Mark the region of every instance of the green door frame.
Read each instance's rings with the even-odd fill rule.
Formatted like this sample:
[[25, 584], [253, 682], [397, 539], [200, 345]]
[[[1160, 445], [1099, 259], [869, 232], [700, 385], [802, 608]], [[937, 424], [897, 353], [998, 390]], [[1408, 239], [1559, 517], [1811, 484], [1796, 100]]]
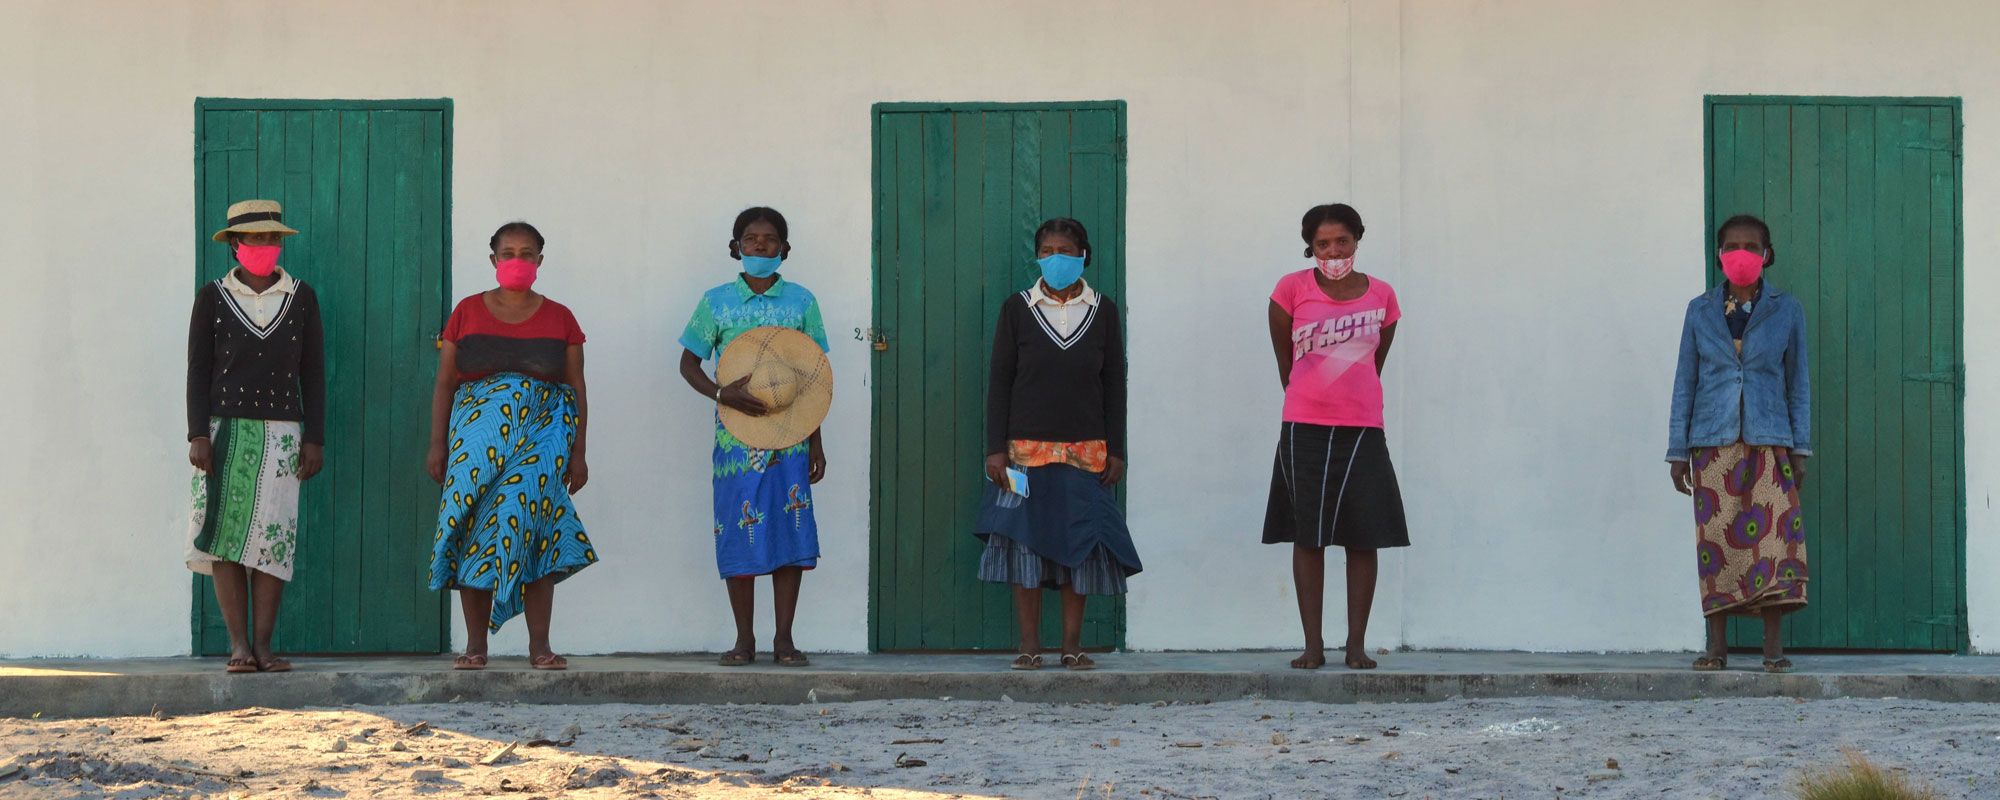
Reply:
[[1956, 293], [1958, 323], [1954, 330], [1954, 348], [1961, 362], [1954, 402], [1956, 408], [1956, 429], [1954, 432], [1956, 468], [1954, 546], [1960, 566], [1968, 574], [1959, 576], [1956, 601], [1958, 653], [1970, 653], [1969, 617], [1967, 612], [1967, 579], [1969, 575], [1965, 544], [1967, 544], [1967, 485], [1965, 476], [1965, 384], [1963, 378], [1965, 298], [1964, 298], [1963, 107], [1962, 97], [1921, 96], [1703, 95], [1704, 174], [1704, 229], [1699, 240], [1706, 285], [1714, 286], [1723, 279], [1712, 257], [1714, 228], [1720, 222], [1714, 217], [1716, 143], [1714, 138], [1714, 113], [1718, 105], [1915, 106], [1916, 107], [1946, 108], [1953, 112], [1952, 142], [1948, 143], [1954, 156], [1954, 281], [1959, 289]]
[[[453, 171], [453, 127], [454, 101], [448, 98], [368, 100], [344, 99], [321, 100], [197, 97], [194, 104], [193, 157], [195, 242], [207, 242], [213, 220], [201, 220], [201, 210], [207, 207], [204, 176], [205, 111], [430, 111], [442, 113], [442, 197], [447, 219], [452, 205]], [[203, 591], [202, 574], [191, 574], [190, 637], [192, 653], [201, 653]], [[441, 314], [448, 316], [452, 306], [451, 294], [452, 227], [446, 224], [441, 232], [443, 248], [442, 298]], [[439, 624], [447, 649], [452, 641], [450, 603], [441, 603]], [[201, 259], [196, 257], [196, 289], [201, 285], [200, 272]]]
[[[880, 152], [883, 117], [888, 114], [922, 112], [1057, 111], [1113, 111], [1116, 121], [1116, 145], [1104, 152], [1117, 160], [1114, 210], [1121, 230], [1112, 249], [1121, 268], [1121, 283], [1125, 277], [1126, 238], [1123, 227], [1126, 211], [1125, 142], [1128, 134], [1127, 103], [1122, 100], [1033, 102], [951, 101], [876, 102], [870, 108], [871, 160]], [[882, 510], [877, 503], [883, 467], [879, 435], [884, 395], [881, 382], [871, 379], [871, 450], [869, 525], [870, 566], [868, 623], [870, 652], [882, 652], [882, 609], [877, 606], [874, 570], [875, 555], [886, 543], [882, 526]], [[871, 278], [880, 275], [883, 235], [882, 216], [872, 210], [883, 194], [880, 168], [871, 165]], [[872, 288], [871, 332], [879, 335], [882, 302], [879, 283]], [[1127, 610], [1121, 607], [1114, 623], [1115, 649], [1125, 648]], [[1127, 484], [1122, 482], [1115, 491], [1121, 508], [1126, 504]], [[1129, 350], [1130, 322], [1125, 322], [1125, 328]], [[1093, 151], [1073, 147], [1071, 153]], [[1122, 293], [1124, 284], [1113, 289]]]

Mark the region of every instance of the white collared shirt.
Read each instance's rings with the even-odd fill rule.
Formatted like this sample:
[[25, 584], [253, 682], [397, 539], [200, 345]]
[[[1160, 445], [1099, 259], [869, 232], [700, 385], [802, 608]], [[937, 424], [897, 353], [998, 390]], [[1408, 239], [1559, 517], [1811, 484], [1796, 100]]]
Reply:
[[1093, 308], [1100, 302], [1100, 294], [1079, 278], [1083, 290], [1066, 302], [1057, 300], [1045, 292], [1044, 283], [1039, 279], [1028, 291], [1028, 299], [1031, 306], [1055, 331], [1059, 339], [1067, 339], [1086, 316], [1086, 307]]
[[277, 282], [262, 292], [258, 292], [239, 280], [237, 269], [232, 269], [222, 281], [222, 287], [229, 292], [234, 303], [248, 318], [254, 328], [268, 328], [276, 315], [284, 308], [288, 296], [296, 291], [297, 281], [281, 268], [276, 268]]

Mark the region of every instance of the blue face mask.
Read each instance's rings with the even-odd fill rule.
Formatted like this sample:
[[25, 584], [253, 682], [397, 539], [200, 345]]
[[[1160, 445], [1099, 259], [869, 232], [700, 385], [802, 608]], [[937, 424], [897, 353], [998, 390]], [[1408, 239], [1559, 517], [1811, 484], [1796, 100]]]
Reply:
[[781, 258], [744, 255], [740, 258], [743, 272], [752, 277], [761, 279], [768, 277], [777, 272], [782, 262]]
[[1036, 260], [1042, 271], [1044, 281], [1051, 289], [1059, 291], [1066, 289], [1072, 285], [1081, 277], [1085, 261], [1084, 257], [1062, 254], [1052, 254]]

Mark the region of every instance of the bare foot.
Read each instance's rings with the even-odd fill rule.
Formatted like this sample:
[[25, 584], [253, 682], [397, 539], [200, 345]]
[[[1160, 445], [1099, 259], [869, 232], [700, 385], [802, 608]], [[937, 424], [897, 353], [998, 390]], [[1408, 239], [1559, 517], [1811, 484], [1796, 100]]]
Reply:
[[1352, 647], [1345, 649], [1344, 663], [1348, 669], [1363, 670], [1375, 669], [1378, 665], [1376, 661], [1369, 657], [1366, 653], [1365, 647], [1356, 648]]
[[1315, 670], [1324, 666], [1326, 659], [1323, 648], [1309, 648], [1299, 657], [1290, 662], [1291, 668], [1298, 669]]

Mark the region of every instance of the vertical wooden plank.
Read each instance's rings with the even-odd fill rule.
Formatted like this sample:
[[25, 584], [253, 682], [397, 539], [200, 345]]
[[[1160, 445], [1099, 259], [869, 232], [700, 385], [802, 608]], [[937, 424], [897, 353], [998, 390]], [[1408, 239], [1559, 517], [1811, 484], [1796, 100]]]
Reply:
[[898, 488], [895, 465], [898, 454], [897, 359], [894, 354], [903, 344], [897, 316], [898, 244], [897, 211], [900, 185], [896, 171], [897, 142], [892, 129], [884, 125], [885, 114], [878, 109], [873, 113], [875, 248], [873, 291], [874, 325], [877, 335], [890, 336], [890, 350], [873, 354], [872, 417], [874, 452], [871, 461], [874, 524], [871, 536], [870, 638], [874, 651], [891, 650], [896, 553], [899, 542]]
[[[1895, 468], [1883, 482], [1890, 497], [1885, 509], [1895, 540], [1895, 571], [1889, 574], [1899, 587], [1921, 587], [1933, 582], [1931, 513], [1929, 508], [1930, 446], [1929, 394], [1946, 385], [1905, 380], [1904, 374], [1933, 371], [1929, 340], [1928, 232], [1929, 171], [1923, 151], [1906, 145], [1921, 142], [1928, 133], [1927, 113], [1919, 107], [1885, 106], [1881, 133], [1883, 145], [1878, 162], [1884, 183], [1883, 202], [1889, 230], [1878, 239], [1885, 282], [1880, 284], [1885, 315], [1884, 338], [1876, 343], [1885, 372], [1882, 390], [1888, 416], [1880, 425], [1895, 436]], [[1893, 637], [1888, 645], [1899, 649], [1927, 649], [1941, 610], [1931, 607], [1929, 592], [1898, 589], [1897, 613], [1883, 621]]]
[[[995, 111], [983, 114], [985, 158], [982, 191], [983, 224], [981, 253], [982, 291], [976, 316], [982, 327], [981, 336], [988, 346], [980, 363], [985, 364], [978, 377], [981, 387], [987, 384], [990, 365], [990, 342], [997, 324], [999, 310], [1005, 299], [1023, 287], [1015, 285], [1022, 269], [1022, 247], [1014, 219], [1015, 113]], [[975, 633], [965, 639], [970, 646], [1003, 649], [1011, 646], [1014, 639], [1011, 589], [997, 584], [977, 585], [981, 615]], [[985, 406], [982, 399], [979, 420], [985, 420]], [[982, 428], [981, 452], [985, 448]]]
[[384, 355], [393, 351], [398, 330], [397, 305], [398, 284], [411, 278], [410, 255], [401, 231], [412, 211], [403, 190], [408, 178], [401, 154], [410, 145], [406, 120], [398, 112], [369, 112], [370, 134], [368, 145], [366, 225], [371, 278], [363, 287], [365, 302], [365, 378], [363, 417], [370, 440], [365, 463], [369, 501], [361, 516], [359, 560], [361, 647], [378, 648], [382, 626], [392, 624], [396, 602], [373, 588], [368, 577], [393, 571], [394, 546], [389, 540], [397, 520], [390, 476], [406, 465], [396, 463], [394, 445], [372, 431], [393, 430], [396, 393], [393, 363]]
[[[330, 563], [326, 557], [331, 548], [326, 537], [325, 515], [336, 496], [329, 491], [330, 482], [324, 468], [320, 475], [302, 485], [299, 513], [299, 534], [295, 547], [294, 580], [287, 586], [274, 646], [282, 652], [325, 652], [340, 649], [332, 637], [330, 585], [341, 565]], [[313, 111], [271, 112], [285, 129], [281, 179], [285, 185], [284, 215], [287, 223], [302, 233], [286, 239], [282, 262], [286, 270], [318, 291], [328, 250], [326, 235], [313, 227], [317, 212], [329, 201], [316, 190], [314, 176], [328, 172], [315, 162], [319, 149]]]
[[[1767, 216], [1764, 206], [1769, 165], [1764, 162], [1765, 110], [1762, 105], [1743, 103], [1729, 105], [1728, 122], [1728, 147], [1718, 153], [1729, 167], [1727, 172], [1717, 173], [1718, 190], [1724, 199], [1715, 214], [1718, 224], [1730, 217], [1745, 213]], [[1727, 641], [1734, 647], [1752, 647], [1761, 641], [1761, 626], [1752, 620], [1733, 618], [1728, 623]], [[1712, 282], [1721, 282], [1719, 270], [1711, 268]], [[1726, 116], [1718, 108], [1717, 123], [1721, 125]]]
[[1816, 262], [1793, 262], [1792, 271], [1813, 270], [1820, 279], [1808, 316], [1810, 373], [1813, 389], [1814, 455], [1808, 463], [1809, 478], [1802, 491], [1806, 512], [1810, 607], [1816, 616], [1810, 639], [1793, 640], [1798, 646], [1841, 647], [1847, 644], [1847, 620], [1852, 612], [1843, 559], [1850, 527], [1846, 508], [1849, 416], [1847, 400], [1847, 365], [1844, 333], [1848, 320], [1847, 288], [1854, 280], [1851, 198], [1847, 189], [1849, 109], [1841, 106], [1819, 107], [1818, 249]]
[[[401, 155], [409, 181], [402, 187], [408, 208], [400, 237], [409, 254], [407, 279], [397, 281], [395, 339], [389, 356], [397, 397], [391, 412], [389, 448], [397, 465], [421, 463], [425, 453], [430, 379], [435, 376], [435, 351], [429, 336], [443, 325], [444, 236], [449, 227], [444, 198], [444, 127], [442, 111], [404, 111], [410, 124]], [[428, 591], [425, 567], [431, 550], [429, 540], [401, 532], [429, 530], [434, 525], [439, 489], [417, 470], [401, 469], [383, 477], [389, 484], [395, 523], [381, 534], [389, 539], [389, 562], [364, 578], [369, 586], [391, 600], [390, 619], [382, 642], [392, 652], [437, 652], [448, 646], [438, 619], [440, 598]]]
[[1058, 217], [1073, 217], [1075, 211], [1071, 194], [1071, 171], [1069, 165], [1069, 149], [1073, 136], [1072, 128], [1074, 112], [1066, 110], [1034, 111], [1040, 122], [1041, 188], [1043, 219]]
[[[1116, 119], [1114, 111], [1093, 109], [1073, 111], [1070, 191], [1074, 215], [1084, 223], [1092, 238], [1092, 264], [1089, 268], [1091, 284], [1105, 294], [1106, 298], [1125, 311], [1124, 282], [1116, 205]], [[1123, 597], [1092, 597], [1087, 605], [1085, 637], [1086, 647], [1114, 647], [1120, 644], [1118, 633], [1122, 611]]]
[[948, 618], [954, 599], [942, 591], [951, 548], [940, 536], [949, 535], [963, 488], [953, 481], [957, 422], [954, 404], [953, 303], [956, 289], [955, 172], [953, 121], [949, 112], [924, 113], [922, 127], [924, 158], [922, 183], [924, 222], [924, 263], [927, 291], [924, 300], [923, 374], [925, 418], [924, 453], [925, 532], [920, 570], [930, 588], [920, 633], [925, 648], [949, 646]]
[[[335, 638], [347, 649], [361, 649], [360, 633], [365, 612], [363, 603], [362, 544], [369, 509], [382, 501], [369, 488], [375, 473], [369, 466], [378, 458], [372, 447], [368, 397], [372, 378], [367, 367], [369, 287], [372, 277], [388, 280], [390, 272], [377, 272], [370, 262], [368, 173], [371, 134], [370, 113], [358, 110], [337, 111], [338, 135], [336, 143], [334, 229], [329, 269], [319, 286], [327, 355], [328, 458], [339, 470], [329, 488], [341, 499], [330, 511], [330, 530], [323, 531], [331, 546], [329, 563], [336, 572], [330, 590]], [[410, 534], [428, 542], [429, 525]]]
[[1849, 196], [1853, 219], [1847, 230], [1854, 259], [1849, 272], [1848, 323], [1842, 343], [1848, 366], [1849, 418], [1858, 421], [1849, 431], [1848, 470], [1852, 477], [1846, 497], [1848, 528], [1843, 532], [1849, 558], [1829, 561], [1828, 566], [1846, 571], [1850, 608], [1845, 646], [1864, 646], [1875, 639], [1885, 607], [1880, 563], [1870, 563], [1876, 543], [1888, 538], [1879, 514], [1881, 493], [1871, 476], [1884, 474], [1887, 464], [1880, 452], [1881, 433], [1875, 425], [1882, 412], [1876, 390], [1881, 378], [1872, 345], [1879, 333], [1878, 298], [1864, 287], [1878, 287], [1882, 276], [1875, 247], [1877, 182], [1875, 176], [1877, 114], [1869, 107], [1850, 108], [1847, 135]]
[[[1774, 236], [1784, 243], [1782, 268], [1774, 271], [1783, 289], [1801, 303], [1807, 322], [1808, 354], [1818, 352], [1812, 337], [1820, 328], [1820, 285], [1825, 275], [1820, 254], [1819, 187], [1821, 171], [1819, 141], [1821, 106], [1787, 105], [1788, 117], [1788, 211]], [[1784, 628], [1786, 643], [1799, 647], [1816, 639], [1829, 609], [1813, 589], [1810, 572], [1811, 534], [1815, 521], [1814, 489], [1802, 489], [1803, 515], [1808, 531], [1808, 608], [1787, 618]], [[1825, 431], [1820, 425], [1833, 422], [1815, 416], [1813, 437], [1816, 441]]]
[[899, 436], [895, 482], [901, 489], [895, 565], [894, 649], [914, 649], [922, 646], [921, 628], [926, 589], [922, 566], [925, 515], [924, 468], [925, 435], [924, 352], [924, 301], [927, 278], [925, 271], [925, 213], [922, 180], [926, 161], [919, 114], [903, 113], [886, 116], [882, 125], [897, 141], [898, 218], [897, 313], [903, 332], [895, 351], [898, 381], [896, 385]]
[[[254, 185], [254, 159], [256, 116], [253, 111], [207, 111], [202, 115], [203, 149], [200, 180], [204, 205], [199, 209], [197, 285], [222, 277], [234, 264], [226, 247], [209, 239], [209, 234], [225, 224], [226, 210], [235, 192], [242, 191], [245, 184]], [[195, 628], [193, 651], [202, 655], [224, 655], [230, 652], [228, 634], [215, 599], [212, 579], [197, 573], [194, 578]], [[248, 175], [238, 178], [235, 167], [246, 164]]]
[[954, 395], [951, 411], [956, 426], [950, 448], [949, 483], [955, 502], [949, 528], [935, 533], [946, 541], [940, 596], [950, 598], [949, 607], [940, 611], [949, 621], [942, 626], [953, 649], [976, 642], [983, 617], [983, 597], [976, 577], [981, 541], [972, 534], [986, 486], [983, 470], [985, 434], [984, 399], [990, 360], [991, 330], [982, 312], [988, 274], [984, 266], [984, 221], [991, 212], [983, 206], [986, 171], [985, 123], [980, 112], [954, 112], [950, 117], [953, 136], [954, 290], [947, 304], [939, 294], [932, 295], [936, 304], [948, 306], [952, 355], [951, 381]]
[[[1931, 517], [1931, 559], [1930, 604], [1935, 615], [1952, 617], [1952, 624], [1932, 626], [1931, 649], [1957, 652], [1963, 645], [1958, 635], [1964, 626], [1959, 599], [1966, 576], [1962, 556], [1962, 528], [1959, 518], [1964, 503], [1959, 491], [1960, 394], [1963, 385], [1936, 386], [1929, 392], [1929, 431], [1923, 433], [1932, 445], [1928, 464]], [[1955, 369], [1962, 360], [1957, 344], [1960, 328], [1957, 257], [1956, 158], [1951, 151], [1931, 151], [1927, 154], [1928, 180], [1926, 274], [1931, 369]], [[1957, 131], [1954, 108], [1932, 107], [1927, 122], [1931, 141], [1955, 143]]]

